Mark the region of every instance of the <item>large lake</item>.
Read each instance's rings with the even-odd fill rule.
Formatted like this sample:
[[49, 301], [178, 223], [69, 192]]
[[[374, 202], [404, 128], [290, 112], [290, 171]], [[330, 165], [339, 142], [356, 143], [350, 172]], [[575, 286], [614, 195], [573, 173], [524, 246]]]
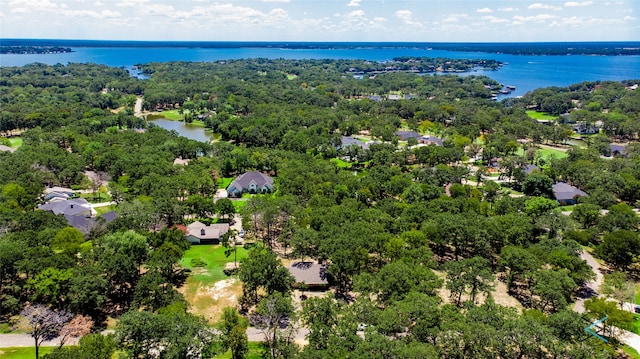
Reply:
[[481, 71], [469, 73], [486, 75], [506, 85], [512, 85], [517, 88], [509, 96], [518, 96], [537, 88], [553, 86], [564, 86], [585, 81], [640, 79], [640, 56], [543, 56], [515, 55], [475, 52], [463, 52], [404, 47], [372, 47], [355, 48], [293, 49], [262, 47], [217, 48], [183, 47], [72, 47], [73, 52], [68, 53], [33, 55], [0, 55], [0, 66], [21, 66], [36, 62], [50, 64], [85, 63], [89, 62], [119, 67], [130, 67], [136, 64], [150, 62], [185, 61], [213, 61], [229, 59], [254, 58], [315, 59], [362, 59], [374, 61], [383, 61], [402, 56], [415, 56], [461, 58], [480, 58], [495, 59], [509, 64], [496, 71]]

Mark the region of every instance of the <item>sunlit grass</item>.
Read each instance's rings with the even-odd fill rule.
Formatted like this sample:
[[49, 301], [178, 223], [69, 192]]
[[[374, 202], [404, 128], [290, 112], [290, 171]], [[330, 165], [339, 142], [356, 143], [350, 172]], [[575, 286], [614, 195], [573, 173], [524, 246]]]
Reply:
[[526, 111], [526, 113], [530, 118], [538, 120], [554, 120], [558, 119], [558, 116], [554, 116], [549, 114], [545, 112], [535, 111], [530, 110]]
[[[16, 347], [0, 348], [0, 359], [33, 359], [35, 356], [35, 347], [31, 346], [29, 347]], [[42, 345], [39, 349], [39, 356], [41, 357], [46, 354], [50, 353], [55, 347], [42, 347]]]

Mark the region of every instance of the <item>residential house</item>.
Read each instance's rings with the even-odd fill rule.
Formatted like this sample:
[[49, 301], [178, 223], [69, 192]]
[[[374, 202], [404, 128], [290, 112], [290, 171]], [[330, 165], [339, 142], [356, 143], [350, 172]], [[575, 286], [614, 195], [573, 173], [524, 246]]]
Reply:
[[100, 229], [100, 228], [104, 228], [107, 224], [112, 222], [117, 216], [116, 212], [110, 211], [96, 217], [86, 217], [83, 215], [64, 215], [69, 225], [79, 230], [85, 236], [87, 236], [93, 232]]
[[587, 193], [573, 186], [563, 182], [556, 182], [552, 187], [553, 192], [554, 196], [558, 202], [562, 205], [571, 205], [576, 204], [577, 197], [583, 197], [589, 195]]
[[53, 187], [49, 188], [45, 188], [43, 198], [45, 201], [60, 200], [66, 200], [71, 199], [75, 197], [75, 191], [69, 188], [59, 187]]
[[444, 144], [445, 139], [440, 138], [436, 136], [429, 135], [425, 135], [420, 138], [419, 142], [422, 144], [430, 145], [443, 146]]
[[414, 138], [419, 141], [422, 137], [423, 136], [414, 131], [396, 131], [395, 134], [397, 136], [403, 141], [406, 141], [411, 138]]
[[203, 244], [207, 243], [212, 244], [219, 244], [222, 237], [225, 234], [229, 231], [229, 223], [219, 223], [206, 225], [198, 221], [189, 224], [186, 228], [186, 237], [189, 242], [193, 244]]
[[67, 216], [75, 216], [94, 217], [97, 213], [91, 206], [87, 200], [83, 198], [77, 198], [75, 199], [61, 200], [57, 200], [51, 201], [45, 204], [38, 206], [38, 209], [44, 210], [48, 210], [52, 212], [56, 215], [61, 214]]
[[609, 146], [612, 158], [613, 157], [626, 156], [627, 154], [627, 146], [626, 144], [622, 144], [610, 143]]
[[294, 288], [321, 289], [326, 289], [329, 285], [327, 277], [327, 269], [326, 265], [320, 264], [313, 262], [293, 262], [288, 268], [289, 272], [294, 278]]
[[256, 193], [269, 193], [273, 188], [274, 182], [271, 177], [256, 171], [251, 171], [243, 174], [236, 178], [227, 188], [228, 195], [231, 197], [241, 197], [244, 192], [255, 194]]
[[365, 150], [369, 149], [369, 143], [364, 142], [358, 139], [354, 138], [350, 136], [342, 136], [341, 141], [341, 148], [354, 145], [359, 147]]

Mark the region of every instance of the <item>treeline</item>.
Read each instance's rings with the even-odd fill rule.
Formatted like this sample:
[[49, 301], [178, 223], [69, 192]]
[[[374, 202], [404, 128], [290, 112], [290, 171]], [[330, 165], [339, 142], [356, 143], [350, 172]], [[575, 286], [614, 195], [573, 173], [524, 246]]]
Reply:
[[67, 47], [53, 46], [0, 46], [0, 54], [40, 54], [61, 53], [72, 52], [72, 49]]
[[[541, 143], [563, 143], [570, 137], [572, 124], [545, 125], [529, 118], [524, 110], [556, 102], [570, 103], [569, 121], [581, 122], [588, 115], [619, 118], [623, 127], [637, 119], [636, 91], [612, 82], [585, 83], [562, 89], [542, 89], [507, 103], [490, 103], [488, 88], [496, 83], [486, 77], [428, 76], [392, 72], [358, 80], [344, 73], [366, 62], [339, 60], [276, 60], [256, 59], [200, 63], [144, 64], [149, 80], [132, 79], [122, 70], [93, 65], [46, 66], [34, 65], [2, 71], [2, 124], [22, 122], [35, 109], [44, 116], [26, 126], [22, 145], [15, 153], [0, 152], [0, 314], [5, 323], [31, 303], [89, 316], [99, 329], [107, 316], [121, 317], [116, 332], [117, 346], [133, 358], [161, 352], [167, 357], [211, 356], [217, 341], [203, 319], [189, 314], [183, 297], [176, 291], [186, 275], [177, 264], [187, 246], [182, 233], [168, 229], [191, 218], [209, 219], [217, 211], [211, 199], [218, 179], [257, 169], [276, 177], [275, 195], [251, 197], [242, 211], [247, 235], [261, 243], [242, 265], [239, 275], [244, 284], [241, 305], [251, 322], [268, 332], [266, 356], [311, 358], [342, 357], [613, 357], [611, 349], [585, 334], [584, 327], [601, 313], [595, 300], [584, 317], [568, 309], [581, 285], [593, 276], [580, 254], [581, 244], [594, 247], [596, 254], [619, 271], [633, 270], [640, 250], [637, 217], [632, 209], [640, 198], [640, 165], [637, 145], [630, 144], [615, 158], [601, 158], [601, 150], [614, 138], [635, 139], [637, 132], [602, 132], [582, 148], [570, 149], [566, 158], [542, 157], [535, 151]], [[64, 217], [34, 210], [45, 185], [90, 186], [84, 170], [108, 173], [110, 194], [117, 205], [118, 219], [86, 236], [69, 226]], [[150, 125], [130, 114], [138, 91], [144, 91], [146, 108], [175, 108], [203, 116], [203, 122], [221, 136], [212, 144], [194, 142]], [[305, 301], [300, 312], [291, 303], [292, 279], [278, 257], [324, 262], [333, 296]], [[550, 189], [555, 181], [566, 181], [588, 192], [569, 217], [561, 213]], [[418, 146], [417, 140], [399, 141], [397, 129], [414, 130], [444, 138], [443, 145]], [[495, 286], [501, 281], [522, 311], [494, 304]], [[290, 328], [301, 322], [310, 330], [307, 347], [294, 346]], [[342, 145], [342, 135], [364, 138], [369, 146]], [[414, 94], [408, 99], [369, 99], [369, 95]], [[172, 165], [177, 157], [191, 160], [187, 166]], [[540, 168], [527, 175], [525, 166], [534, 162]], [[114, 95], [109, 105], [98, 101], [106, 94]], [[231, 315], [237, 335], [242, 321]], [[626, 319], [611, 319], [612, 324], [625, 327]], [[519, 198], [508, 194], [514, 189], [524, 193]], [[501, 177], [489, 177], [489, 169]]]

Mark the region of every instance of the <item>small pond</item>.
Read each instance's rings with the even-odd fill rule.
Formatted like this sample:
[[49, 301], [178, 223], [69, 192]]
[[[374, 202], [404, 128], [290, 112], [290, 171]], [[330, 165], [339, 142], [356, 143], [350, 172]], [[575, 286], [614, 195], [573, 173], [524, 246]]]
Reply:
[[181, 136], [197, 141], [209, 143], [213, 138], [213, 133], [207, 131], [202, 127], [197, 126], [185, 123], [186, 122], [170, 120], [165, 118], [159, 118], [148, 121], [164, 129], [171, 131], [175, 131]]

